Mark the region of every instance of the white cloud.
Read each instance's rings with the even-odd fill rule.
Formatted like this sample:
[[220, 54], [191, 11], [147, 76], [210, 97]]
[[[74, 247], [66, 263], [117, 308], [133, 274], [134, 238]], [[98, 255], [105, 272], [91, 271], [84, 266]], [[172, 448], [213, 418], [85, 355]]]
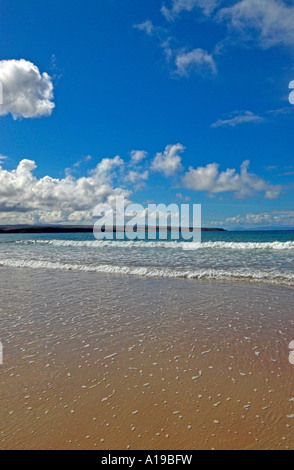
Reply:
[[89, 155], [88, 155], [84, 157], [78, 161], [73, 165], [74, 168], [78, 168], [84, 163], [88, 162], [92, 160], [92, 157]]
[[262, 47], [268, 48], [275, 45], [294, 45], [294, 6], [292, 1], [274, 0], [240, 0], [232, 6], [222, 9], [219, 13], [219, 18], [229, 21], [229, 25], [232, 30], [243, 35], [244, 39], [257, 39]]
[[86, 220], [90, 220], [93, 218], [93, 214], [92, 211], [78, 211], [71, 213], [68, 217], [68, 221], [73, 223], [77, 223], [82, 222]]
[[294, 227], [294, 211], [288, 210], [290, 211], [276, 211], [256, 213], [251, 213], [240, 215], [233, 217], [227, 218], [224, 224], [229, 227], [245, 227], [250, 228], [265, 227]]
[[147, 180], [149, 176], [149, 172], [147, 170], [142, 172], [132, 170], [127, 174], [126, 179], [127, 182], [130, 182], [134, 184], [138, 184], [143, 181], [145, 181]]
[[88, 177], [75, 178], [67, 175], [64, 179], [55, 179], [48, 176], [39, 179], [35, 177], [33, 173], [36, 168], [35, 162], [30, 160], [22, 160], [15, 170], [7, 171], [0, 166], [0, 200], [1, 224], [5, 218], [5, 213], [12, 213], [30, 213], [18, 219], [18, 223], [25, 218], [29, 218], [47, 222], [72, 220], [72, 214], [76, 214], [75, 218], [92, 210], [97, 204], [104, 203], [113, 204], [115, 195], [123, 195], [129, 197], [130, 191], [113, 187], [114, 170], [122, 165], [123, 161], [118, 156], [112, 159], [105, 159], [101, 161]]
[[14, 119], [21, 118], [35, 118], [39, 117], [50, 116], [55, 106], [53, 102], [53, 85], [50, 76], [46, 73], [41, 74], [37, 66], [32, 63], [22, 59], [20, 60], [4, 60], [0, 61], [0, 80], [3, 90], [3, 104], [0, 104], [0, 116], [4, 116], [11, 113]]
[[130, 155], [131, 156], [131, 160], [133, 164], [137, 164], [142, 162], [147, 156], [148, 155], [146, 151], [138, 150], [133, 150]]
[[93, 220], [93, 216], [92, 211], [79, 211], [70, 213], [63, 211], [51, 211], [33, 210], [35, 211], [23, 212], [1, 212], [0, 219], [0, 225], [20, 225], [43, 224], [79, 224], [79, 223], [84, 224], [85, 222], [91, 224]]
[[153, 34], [157, 29], [157, 27], [153, 25], [153, 23], [149, 20], [139, 24], [135, 24], [134, 27], [134, 28], [144, 32], [149, 36], [152, 36]]
[[167, 177], [171, 176], [178, 172], [182, 170], [181, 155], [185, 149], [184, 145], [178, 144], [174, 145], [168, 145], [165, 149], [163, 153], [157, 153], [152, 163], [151, 168], [154, 171], [163, 173]]
[[200, 48], [189, 51], [185, 50], [177, 51], [175, 61], [176, 69], [175, 73], [180, 76], [184, 76], [188, 77], [191, 70], [196, 69], [199, 71], [203, 71], [206, 70], [213, 74], [217, 74], [217, 67], [213, 55], [204, 50]]
[[199, 167], [196, 169], [190, 167], [188, 172], [184, 175], [183, 181], [184, 185], [187, 189], [199, 191], [206, 191], [213, 192], [215, 183], [218, 177], [219, 173], [219, 165], [215, 163], [209, 164], [205, 167]]
[[95, 175], [98, 177], [101, 175], [106, 175], [113, 171], [117, 168], [124, 166], [124, 162], [119, 155], [118, 157], [118, 155], [113, 158], [105, 158], [97, 165], [96, 169], [92, 171], [93, 175]]
[[237, 111], [231, 114], [228, 118], [224, 119], [219, 119], [211, 125], [212, 128], [227, 127], [236, 127], [240, 125], [253, 123], [253, 124], [265, 123], [269, 119], [276, 116], [287, 116], [292, 114], [294, 110], [290, 107], [283, 108], [264, 111], [262, 116], [254, 113], [250, 111], [242, 111], [244, 112]]
[[[127, 201], [131, 194], [130, 188], [141, 189], [149, 177], [150, 171], [158, 172], [167, 177], [171, 177], [183, 170], [182, 161], [182, 154], [186, 148], [179, 143], [174, 145], [168, 145], [163, 152], [157, 153], [151, 162], [144, 167], [134, 165], [130, 162], [126, 163], [118, 156], [101, 160], [94, 170], [90, 171], [87, 176], [77, 178], [67, 173], [65, 177], [61, 179], [45, 176], [38, 179], [34, 174], [36, 167], [35, 161], [23, 159], [14, 170], [6, 170], [0, 163], [0, 224], [49, 223], [75, 223], [84, 222], [91, 223], [93, 208], [100, 204], [109, 204], [114, 207], [116, 196], [123, 195]], [[241, 198], [259, 196], [269, 199], [275, 199], [279, 197], [284, 187], [271, 184], [255, 174], [249, 172], [249, 161], [242, 163], [240, 172], [234, 169], [229, 169], [221, 172], [218, 163], [211, 163], [204, 167], [193, 168], [191, 166], [182, 179], [183, 187], [190, 190], [207, 192], [211, 196], [224, 193], [232, 193], [234, 197]], [[176, 197], [183, 201], [189, 201], [188, 197], [179, 192]]]
[[172, 66], [171, 75], [173, 77], [188, 77], [192, 70], [196, 70], [200, 72], [208, 71], [209, 73], [216, 74], [217, 72], [217, 68], [213, 54], [212, 54], [201, 48], [197, 48], [190, 50], [186, 48], [179, 48], [171, 45], [174, 41], [172, 37], [168, 35], [168, 32], [164, 29], [160, 27], [155, 27], [149, 20], [139, 25], [134, 25], [135, 28], [146, 33], [149, 36], [156, 36], [164, 53], [166, 61]]
[[[162, 13], [168, 21], [173, 21], [183, 12], [191, 12], [197, 8], [201, 11], [198, 17], [199, 21], [209, 18], [213, 22], [223, 22], [228, 28], [228, 34], [215, 47], [212, 54], [201, 48], [185, 48], [171, 47], [171, 42], [180, 43], [171, 34], [171, 28], [158, 27], [148, 20], [134, 27], [151, 36], [156, 35], [164, 52], [166, 59], [173, 67], [171, 76], [189, 76], [189, 72], [194, 68], [198, 70], [208, 70], [215, 75], [217, 71], [215, 57], [223, 52], [228, 44], [239, 45], [242, 40], [246, 42], [250, 41], [264, 48], [269, 48], [277, 45], [294, 46], [294, 0], [231, 0], [227, 2], [220, 0], [169, 0], [164, 3], [161, 9]], [[230, 5], [224, 8], [224, 4]]]
[[249, 111], [245, 111], [245, 112], [238, 114], [231, 118], [227, 119], [220, 119], [211, 125], [212, 128], [225, 127], [235, 127], [242, 124], [249, 123], [259, 123], [264, 122], [264, 118]]
[[90, 155], [86, 155], [88, 156], [85, 156], [73, 164], [72, 167], [69, 167], [65, 169], [65, 173], [68, 175], [70, 175], [78, 170], [82, 165], [87, 163], [92, 160], [92, 157]]
[[174, 20], [181, 12], [185, 11], [189, 12], [193, 10], [194, 8], [198, 7], [202, 9], [204, 14], [208, 17], [214, 11], [218, 4], [220, 0], [172, 0], [171, 7], [169, 8], [164, 5], [161, 9], [162, 13], [168, 21]]
[[188, 189], [198, 191], [204, 191], [213, 195], [223, 193], [233, 193], [235, 197], [239, 198], [252, 197], [262, 193], [266, 199], [277, 199], [282, 191], [282, 187], [272, 185], [256, 175], [248, 171], [249, 165], [249, 161], [245, 161], [241, 166], [240, 173], [238, 173], [236, 169], [228, 169], [220, 173], [219, 164], [215, 163], [209, 164], [205, 167], [199, 167], [196, 169], [190, 167], [188, 172], [184, 175], [183, 182], [184, 186]]
[[188, 202], [192, 199], [188, 196], [185, 196], [181, 193], [177, 193], [176, 196], [176, 198], [180, 200], [180, 201], [187, 202]]

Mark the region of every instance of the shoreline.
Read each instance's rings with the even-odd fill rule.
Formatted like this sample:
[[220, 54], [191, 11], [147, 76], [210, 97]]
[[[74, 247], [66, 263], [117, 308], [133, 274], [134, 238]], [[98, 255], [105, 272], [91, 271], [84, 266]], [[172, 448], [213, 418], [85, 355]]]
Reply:
[[[86, 273], [92, 275], [123, 278], [138, 279], [146, 279], [180, 281], [220, 283], [221, 284], [237, 284], [246, 286], [250, 285], [252, 286], [257, 285], [271, 287], [278, 287], [290, 289], [294, 289], [294, 283], [280, 282], [272, 280], [256, 278], [252, 278], [250, 274], [243, 277], [221, 277], [216, 273], [214, 277], [213, 274], [207, 275], [188, 273], [185, 271], [180, 271], [170, 272], [166, 270], [164, 272], [158, 268], [152, 268], [141, 266], [120, 266], [114, 265], [84, 266], [77, 263], [69, 265], [65, 263], [52, 262], [48, 261], [11, 261], [5, 265], [2, 259], [0, 262], [0, 269], [7, 269], [31, 271], [38, 271], [51, 273], [55, 272], [72, 273]], [[43, 267], [39, 265], [43, 263]]]

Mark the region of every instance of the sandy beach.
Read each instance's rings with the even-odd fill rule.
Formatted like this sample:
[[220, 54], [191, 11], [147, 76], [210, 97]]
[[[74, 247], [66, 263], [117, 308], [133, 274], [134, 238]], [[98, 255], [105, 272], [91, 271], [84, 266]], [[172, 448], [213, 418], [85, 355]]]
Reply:
[[103, 0], [0, 1], [1, 50], [0, 73], [0, 450], [100, 450], [80, 455], [84, 465], [124, 465], [134, 469], [136, 464], [191, 465], [196, 450], [294, 450], [294, 174], [293, 151], [294, 106], [294, 0]]
[[76, 449], [131, 450], [150, 449], [158, 450], [215, 449], [294, 449], [293, 419], [294, 415], [293, 367], [289, 362], [289, 342], [294, 339], [293, 288], [250, 283], [146, 278], [75, 272], [2, 268], [0, 322], [0, 335], [4, 350], [4, 363], [0, 368], [1, 400], [0, 449]]

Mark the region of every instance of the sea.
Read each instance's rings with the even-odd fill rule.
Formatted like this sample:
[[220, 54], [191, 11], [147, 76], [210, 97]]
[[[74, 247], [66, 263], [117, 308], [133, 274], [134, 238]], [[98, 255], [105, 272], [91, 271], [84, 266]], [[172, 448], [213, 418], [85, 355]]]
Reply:
[[290, 357], [294, 331], [293, 304], [294, 269], [294, 231], [257, 232], [203, 232], [202, 243], [170, 240], [113, 240], [97, 241], [92, 234], [30, 234], [0, 235], [0, 343], [3, 347], [3, 362], [0, 366], [0, 449], [9, 449], [162, 450], [294, 449], [293, 425], [294, 413], [293, 365]]
[[144, 240], [96, 240], [93, 234], [4, 234], [0, 235], [0, 267], [81, 271], [129, 276], [160, 278], [176, 278], [192, 280], [239, 281], [294, 286], [294, 231], [219, 231], [219, 232], [202, 232], [202, 242], [178, 240], [148, 240], [147, 233]]

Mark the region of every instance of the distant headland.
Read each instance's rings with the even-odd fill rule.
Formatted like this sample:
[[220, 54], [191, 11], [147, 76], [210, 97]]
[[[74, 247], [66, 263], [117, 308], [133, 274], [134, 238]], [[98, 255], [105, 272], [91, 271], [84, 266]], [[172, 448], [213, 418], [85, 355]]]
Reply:
[[[93, 226], [86, 226], [64, 225], [4, 225], [0, 225], [0, 234], [39, 234], [62, 233], [93, 233]], [[137, 230], [139, 232], [146, 231], [159, 231], [161, 227], [138, 227]], [[206, 232], [223, 232], [227, 230], [220, 228], [202, 228], [201, 231]], [[114, 227], [112, 231], [115, 233], [118, 232], [123, 232], [127, 230], [126, 227]], [[182, 228], [181, 231], [185, 231], [192, 230], [192, 228]], [[172, 231], [172, 227], [167, 227], [168, 232]]]

